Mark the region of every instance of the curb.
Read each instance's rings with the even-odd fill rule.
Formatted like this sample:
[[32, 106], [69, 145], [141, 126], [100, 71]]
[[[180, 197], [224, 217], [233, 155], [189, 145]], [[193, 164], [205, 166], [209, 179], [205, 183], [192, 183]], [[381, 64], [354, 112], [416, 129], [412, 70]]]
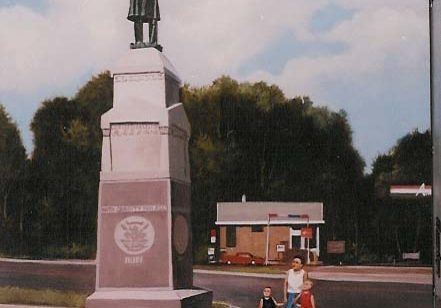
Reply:
[[68, 308], [66, 307], [58, 307], [42, 306], [37, 306], [21, 305], [12, 305], [0, 304], [0, 308]]
[[249, 273], [235, 272], [227, 271], [209, 270], [197, 269], [193, 269], [193, 273], [205, 274], [222, 275], [232, 276], [253, 277], [263, 278], [276, 279], [281, 279], [285, 278], [286, 274], [276, 274], [256, 273]]
[[330, 273], [310, 272], [309, 277], [313, 279], [331, 281], [342, 281], [365, 282], [379, 282], [402, 283], [411, 284], [432, 285], [432, 275], [422, 274], [374, 274], [376, 273], [368, 274], [342, 273], [341, 274], [335, 273]]
[[[334, 271], [330, 272], [310, 271], [308, 274], [310, 278], [318, 280], [335, 281], [371, 282], [379, 282], [402, 283], [413, 284], [432, 285], [433, 281], [432, 278], [432, 274], [428, 273], [359, 273], [337, 272]], [[253, 273], [244, 273], [221, 271], [194, 269], [193, 272], [203, 274], [221, 275], [264, 278], [273, 279], [284, 279], [286, 274], [275, 274]]]
[[[45, 264], [60, 265], [94, 265], [96, 264], [95, 260], [79, 260], [81, 259], [75, 260], [42, 260], [22, 259], [18, 259], [0, 258], [0, 262], [21, 263]], [[41, 306], [44, 307], [46, 306]]]

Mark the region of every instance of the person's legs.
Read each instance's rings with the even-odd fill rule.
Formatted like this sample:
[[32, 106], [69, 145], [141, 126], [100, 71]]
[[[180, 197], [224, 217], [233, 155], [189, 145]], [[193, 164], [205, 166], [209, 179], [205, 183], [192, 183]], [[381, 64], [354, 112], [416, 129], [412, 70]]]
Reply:
[[138, 21], [134, 22], [134, 24], [135, 40], [135, 44], [141, 42], [143, 42], [143, 23]]
[[300, 293], [294, 293], [293, 306], [294, 308], [295, 306], [295, 308], [301, 305], [297, 304], [294, 303], [295, 299], [296, 297], [297, 299], [297, 295], [298, 297]]
[[149, 43], [155, 45], [158, 43], [157, 34], [157, 22], [153, 20], [149, 22]]
[[286, 308], [292, 308], [294, 304], [295, 294], [293, 293], [289, 293], [288, 291], [287, 301]]
[[286, 308], [295, 308], [297, 307], [295, 303], [293, 302], [295, 302], [295, 298], [300, 294], [298, 293], [288, 293], [287, 300]]

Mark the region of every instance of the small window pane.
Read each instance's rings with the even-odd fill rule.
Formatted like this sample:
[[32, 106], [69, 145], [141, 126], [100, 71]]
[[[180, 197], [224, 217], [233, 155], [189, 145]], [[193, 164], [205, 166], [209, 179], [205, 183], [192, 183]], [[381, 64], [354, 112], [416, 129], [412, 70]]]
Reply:
[[229, 247], [236, 247], [236, 227], [234, 226], [227, 226], [226, 233], [226, 239], [227, 237], [226, 246]]
[[252, 233], [253, 232], [263, 232], [263, 226], [261, 225], [255, 225], [251, 226]]

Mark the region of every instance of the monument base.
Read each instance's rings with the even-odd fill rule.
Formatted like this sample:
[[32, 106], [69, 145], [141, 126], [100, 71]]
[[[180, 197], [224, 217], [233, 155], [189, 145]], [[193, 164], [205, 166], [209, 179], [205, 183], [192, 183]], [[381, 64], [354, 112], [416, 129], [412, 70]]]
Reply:
[[212, 292], [200, 289], [165, 290], [167, 291], [159, 290], [152, 291], [146, 290], [136, 290], [124, 289], [126, 290], [97, 291], [87, 298], [86, 304], [86, 308], [155, 308], [159, 307], [164, 308], [212, 308]]

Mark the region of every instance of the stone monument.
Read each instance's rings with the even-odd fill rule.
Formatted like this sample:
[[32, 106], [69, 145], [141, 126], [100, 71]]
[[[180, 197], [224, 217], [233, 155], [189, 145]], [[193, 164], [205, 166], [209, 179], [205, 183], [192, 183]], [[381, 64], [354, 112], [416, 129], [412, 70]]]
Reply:
[[[101, 117], [101, 126], [103, 134], [102, 156], [99, 192], [96, 291], [87, 299], [86, 308], [110, 307], [116, 308], [147, 307], [162, 307], [208, 308], [212, 306], [212, 292], [193, 288], [191, 229], [191, 195], [188, 147], [190, 128], [183, 106], [179, 101], [179, 89], [181, 82], [173, 66], [163, 54], [156, 41], [134, 46], [118, 61], [112, 71], [114, 86], [113, 108]], [[130, 16], [133, 6], [153, 1], [157, 7], [157, 1], [131, 0]]]

